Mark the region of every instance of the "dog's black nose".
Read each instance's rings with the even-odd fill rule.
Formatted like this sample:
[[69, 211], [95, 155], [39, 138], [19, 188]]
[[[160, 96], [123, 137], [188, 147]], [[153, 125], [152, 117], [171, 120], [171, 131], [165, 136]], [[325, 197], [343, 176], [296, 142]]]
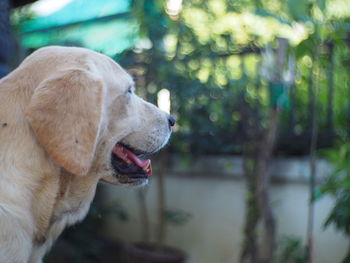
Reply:
[[170, 115], [168, 115], [168, 121], [170, 126], [173, 127], [174, 126], [176, 121], [174, 117]]

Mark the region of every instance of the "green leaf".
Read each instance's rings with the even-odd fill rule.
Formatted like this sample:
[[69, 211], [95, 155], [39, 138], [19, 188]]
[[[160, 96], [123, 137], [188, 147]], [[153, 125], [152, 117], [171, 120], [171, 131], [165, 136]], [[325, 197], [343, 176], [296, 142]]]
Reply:
[[324, 195], [323, 192], [322, 192], [320, 187], [317, 187], [314, 191], [313, 195], [314, 201], [320, 200]]
[[177, 209], [171, 210], [167, 209], [164, 214], [164, 217], [168, 223], [171, 223], [175, 225], [182, 225], [186, 223], [187, 221], [193, 216], [187, 212]]
[[316, 4], [323, 13], [324, 13], [326, 6], [326, 0], [317, 0]]
[[[291, 25], [291, 22], [287, 20], [282, 17], [277, 15], [276, 13], [272, 13], [268, 11], [261, 9], [257, 9], [255, 12], [255, 14], [263, 17], [270, 17], [275, 19], [279, 22], [283, 24]], [[294, 0], [290, 0], [292, 1]]]
[[283, 83], [269, 83], [269, 86], [268, 86], [270, 94], [270, 107], [278, 107], [284, 109], [288, 108], [289, 104], [289, 98], [287, 88]]
[[287, 2], [289, 11], [292, 17], [297, 20], [301, 20], [307, 17], [307, 8], [308, 2], [305, 0], [288, 0]]
[[300, 43], [296, 48], [296, 56], [299, 58], [305, 56], [303, 55], [308, 55], [312, 54], [315, 47], [315, 42], [314, 37], [312, 34], [311, 36]]

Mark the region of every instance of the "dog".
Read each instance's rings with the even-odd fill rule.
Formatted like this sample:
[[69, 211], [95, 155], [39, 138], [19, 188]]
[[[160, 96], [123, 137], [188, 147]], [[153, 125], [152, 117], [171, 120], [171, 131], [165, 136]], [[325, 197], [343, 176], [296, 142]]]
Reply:
[[173, 117], [134, 94], [134, 84], [132, 79], [124, 69], [107, 56], [84, 48], [51, 46], [39, 49], [24, 60], [19, 67], [0, 81], [0, 263], [39, 263], [65, 227], [83, 220], [93, 199], [98, 182], [102, 181], [116, 185], [130, 186], [143, 185], [147, 183], [152, 172], [150, 160], [142, 159], [141, 155], [154, 153], [163, 147], [169, 139], [175, 121]]

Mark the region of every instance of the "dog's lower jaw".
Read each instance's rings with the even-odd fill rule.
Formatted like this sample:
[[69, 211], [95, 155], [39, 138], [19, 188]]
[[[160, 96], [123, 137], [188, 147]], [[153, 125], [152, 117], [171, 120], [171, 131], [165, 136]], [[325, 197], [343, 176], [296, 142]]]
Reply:
[[125, 183], [121, 185], [123, 186], [132, 187], [140, 187], [144, 186], [148, 184], [149, 180], [148, 178], [142, 178], [144, 179], [130, 180]]
[[105, 176], [100, 179], [100, 182], [112, 185], [119, 186], [133, 187], [136, 186], [143, 186], [149, 183], [149, 178], [144, 178], [132, 179], [130, 178], [126, 175], [112, 174], [114, 175]]

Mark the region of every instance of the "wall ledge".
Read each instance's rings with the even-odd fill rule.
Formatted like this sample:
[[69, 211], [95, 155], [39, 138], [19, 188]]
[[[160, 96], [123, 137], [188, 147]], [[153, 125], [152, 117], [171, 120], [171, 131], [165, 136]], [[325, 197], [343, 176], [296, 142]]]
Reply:
[[[235, 179], [239, 180], [243, 179], [243, 167], [242, 169], [243, 159], [241, 156], [212, 156], [208, 155], [200, 156], [191, 159], [182, 157], [178, 155], [171, 155], [169, 167], [167, 171], [170, 176], [193, 177], [202, 177], [216, 179], [222, 178], [225, 179]], [[271, 160], [269, 171], [273, 182], [280, 183], [286, 182], [307, 183], [310, 177], [310, 171], [309, 156], [304, 157], [276, 158]], [[318, 159], [316, 163], [317, 182], [323, 182], [332, 172], [332, 165], [324, 159]], [[155, 158], [154, 163], [155, 176], [159, 166], [159, 158]]]

